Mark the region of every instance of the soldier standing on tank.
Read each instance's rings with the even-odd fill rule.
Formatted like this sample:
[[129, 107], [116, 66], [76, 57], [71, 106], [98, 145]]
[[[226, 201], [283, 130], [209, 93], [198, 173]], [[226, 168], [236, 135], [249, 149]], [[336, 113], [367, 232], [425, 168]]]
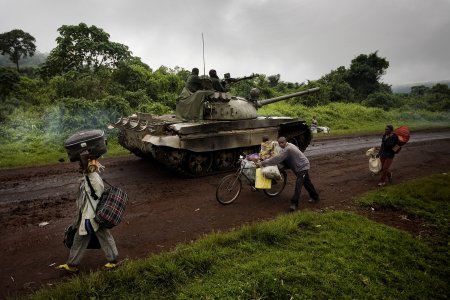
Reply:
[[227, 92], [227, 89], [224, 87], [222, 85], [218, 76], [216, 72], [216, 70], [212, 69], [209, 71], [209, 75], [211, 79], [212, 83], [213, 89], [220, 92]]
[[189, 91], [193, 93], [197, 91], [202, 89], [202, 83], [200, 78], [199, 77], [199, 69], [197, 68], [193, 68], [191, 74], [188, 78], [185, 86]]

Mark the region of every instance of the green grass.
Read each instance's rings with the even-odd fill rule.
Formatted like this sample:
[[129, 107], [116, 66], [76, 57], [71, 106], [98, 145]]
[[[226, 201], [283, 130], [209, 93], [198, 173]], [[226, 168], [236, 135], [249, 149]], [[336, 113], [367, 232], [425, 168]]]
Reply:
[[431, 231], [431, 236], [428, 238], [440, 248], [436, 250], [444, 252], [450, 257], [450, 174], [438, 174], [429, 177], [410, 181], [399, 185], [390, 186], [362, 196], [357, 200], [360, 205], [375, 207], [379, 209], [388, 209], [402, 211], [410, 218], [420, 218], [426, 221], [426, 225]]
[[[56, 143], [47, 138], [37, 136], [33, 137], [30, 137], [23, 140], [7, 143], [0, 143], [0, 153], [3, 153], [0, 157], [0, 169], [45, 165], [59, 163], [59, 160], [69, 161], [68, 157], [62, 142], [60, 143]], [[106, 157], [127, 154], [130, 152], [118, 144], [117, 139], [108, 140], [108, 152], [102, 157]]]
[[398, 110], [385, 111], [381, 109], [368, 107], [353, 103], [332, 103], [327, 105], [314, 107], [307, 107], [299, 104], [295, 105], [289, 102], [278, 102], [264, 107], [258, 110], [258, 114], [267, 115], [301, 117], [310, 124], [313, 116], [317, 117], [320, 126], [326, 126], [330, 127], [332, 135], [338, 134], [371, 133], [378, 133], [383, 131], [386, 124], [391, 124], [395, 127], [403, 125], [407, 125], [413, 130], [432, 128], [450, 127], [450, 113], [422, 111], [410, 111], [410, 112]]
[[[343, 212], [331, 212], [319, 213], [303, 212], [282, 216], [275, 220], [245, 227], [228, 233], [213, 233], [189, 245], [180, 245], [173, 251], [151, 256], [144, 260], [133, 261], [113, 272], [100, 272], [78, 277], [74, 280], [30, 295], [31, 299], [86, 299], [91, 298], [138, 299], [447, 299], [450, 274], [449, 267], [449, 253], [441, 250], [435, 239], [417, 239], [406, 233], [369, 220], [361, 216]], [[364, 205], [378, 205], [410, 212], [421, 216], [443, 234], [437, 235], [442, 245], [448, 243], [449, 221], [449, 175], [437, 175], [369, 193], [358, 201]]]

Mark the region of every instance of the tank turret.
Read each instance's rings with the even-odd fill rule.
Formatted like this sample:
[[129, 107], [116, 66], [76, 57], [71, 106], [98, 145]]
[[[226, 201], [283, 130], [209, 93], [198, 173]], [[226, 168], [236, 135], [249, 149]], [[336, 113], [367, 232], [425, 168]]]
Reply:
[[[320, 88], [313, 88], [303, 91], [294, 93], [272, 98], [261, 100], [257, 100], [257, 92], [253, 95], [249, 97], [250, 99], [239, 97], [233, 97], [228, 93], [222, 93], [214, 92], [214, 94], [206, 96], [205, 103], [203, 107], [203, 115], [202, 119], [211, 120], [236, 120], [253, 119], [258, 117], [257, 109], [265, 105], [293, 98], [318, 91]], [[183, 115], [183, 113], [178, 111], [179, 109], [185, 109], [180, 102], [177, 108], [177, 114], [179, 113], [182, 119], [187, 120], [197, 120], [198, 114], [187, 115]]]
[[[119, 143], [136, 155], [143, 157], [150, 157], [179, 173], [195, 177], [229, 170], [234, 168], [238, 155], [244, 152], [248, 154], [258, 152], [263, 136], [268, 135], [270, 139], [275, 140], [280, 136], [286, 137], [290, 143], [297, 145], [303, 152], [311, 141], [312, 136], [308, 125], [300, 118], [265, 116], [258, 116], [257, 109], [265, 105], [315, 92], [318, 88], [308, 90], [273, 98], [261, 100], [257, 100], [257, 93], [254, 89], [248, 98], [231, 96], [228, 92], [219, 92], [209, 89], [200, 90], [192, 93], [185, 88], [180, 95], [176, 109], [176, 115], [169, 115], [157, 116], [146, 113], [137, 113], [127, 117], [122, 117], [110, 127], [119, 129]], [[205, 87], [210, 87], [207, 78], [203, 78]]]

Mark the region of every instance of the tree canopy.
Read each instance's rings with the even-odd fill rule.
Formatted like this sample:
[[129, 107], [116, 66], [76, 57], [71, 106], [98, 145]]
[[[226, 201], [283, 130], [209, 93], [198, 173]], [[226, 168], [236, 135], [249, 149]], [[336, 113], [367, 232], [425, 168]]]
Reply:
[[380, 83], [381, 76], [385, 74], [386, 70], [389, 66], [389, 62], [384, 57], [379, 57], [376, 51], [368, 55], [364, 54], [361, 54], [351, 61], [351, 65], [345, 77], [345, 81], [355, 90], [357, 96], [361, 100], [366, 98], [369, 94], [380, 91], [381, 86]]
[[76, 71], [91, 70], [96, 71], [103, 67], [110, 68], [115, 68], [120, 61], [131, 57], [131, 53], [126, 45], [110, 41], [110, 35], [101, 29], [93, 25], [89, 27], [83, 22], [78, 25], [63, 25], [58, 30], [60, 36], [56, 38], [57, 45], [50, 53], [43, 68], [43, 73], [48, 76], [63, 74], [72, 70]]
[[0, 51], [2, 55], [8, 55], [11, 61], [16, 64], [17, 71], [19, 71], [19, 61], [22, 57], [33, 56], [36, 50], [36, 46], [35, 45], [36, 39], [28, 33], [27, 33], [22, 30], [18, 29], [14, 29], [14, 30], [0, 34]]

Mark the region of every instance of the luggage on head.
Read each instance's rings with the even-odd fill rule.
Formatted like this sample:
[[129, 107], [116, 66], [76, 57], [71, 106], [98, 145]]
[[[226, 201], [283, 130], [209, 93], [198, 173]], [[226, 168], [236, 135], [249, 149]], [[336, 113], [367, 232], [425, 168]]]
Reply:
[[92, 156], [99, 157], [107, 152], [107, 142], [103, 130], [97, 130], [85, 130], [74, 134], [67, 139], [64, 144], [66, 150], [68, 155], [71, 162], [80, 161], [80, 153], [87, 150]]
[[400, 127], [395, 129], [394, 132], [397, 136], [399, 141], [397, 145], [395, 145], [392, 149], [395, 153], [399, 153], [403, 145], [404, 145], [409, 141], [410, 137], [410, 131], [408, 127], [406, 126], [400, 126]]

